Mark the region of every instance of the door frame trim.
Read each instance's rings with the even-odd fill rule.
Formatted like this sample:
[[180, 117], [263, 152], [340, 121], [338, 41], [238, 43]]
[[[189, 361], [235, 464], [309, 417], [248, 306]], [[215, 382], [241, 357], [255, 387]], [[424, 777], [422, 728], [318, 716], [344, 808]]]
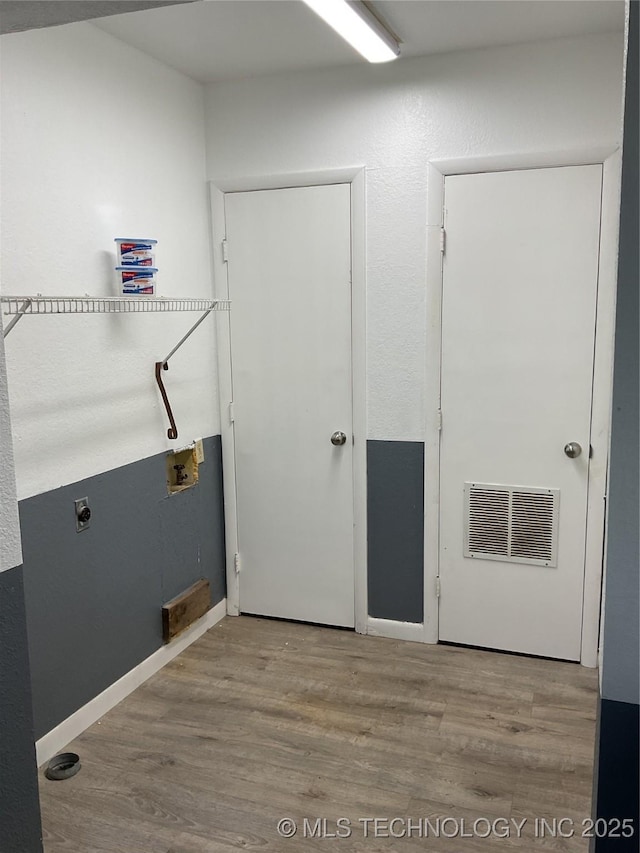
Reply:
[[[222, 244], [226, 231], [224, 193], [336, 184], [351, 184], [351, 250], [352, 254], [351, 323], [351, 355], [353, 426], [354, 576], [355, 629], [359, 634], [367, 631], [367, 602], [366, 421], [366, 252], [365, 229], [365, 167], [360, 165], [338, 169], [257, 176], [239, 176], [215, 179], [209, 182], [210, 210], [211, 262], [215, 298], [228, 298], [229, 292], [226, 264], [223, 259]], [[222, 444], [226, 551], [227, 615], [239, 615], [239, 584], [235, 566], [235, 556], [238, 551], [237, 505], [236, 500], [234, 431], [229, 415], [229, 404], [232, 400], [232, 370], [231, 361], [230, 312], [216, 312], [218, 380]]]
[[616, 146], [488, 157], [432, 160], [427, 162], [426, 362], [425, 487], [424, 642], [437, 644], [439, 635], [438, 617], [440, 430], [442, 315], [442, 258], [440, 240], [443, 224], [444, 181], [448, 175], [586, 165], [602, 165], [601, 219], [593, 376], [591, 439], [593, 454], [589, 467], [584, 581], [582, 611], [581, 664], [590, 667], [598, 665], [601, 603], [604, 597], [602, 586], [605, 566], [606, 500], [609, 458], [618, 249], [620, 190], [622, 157], [620, 147]]

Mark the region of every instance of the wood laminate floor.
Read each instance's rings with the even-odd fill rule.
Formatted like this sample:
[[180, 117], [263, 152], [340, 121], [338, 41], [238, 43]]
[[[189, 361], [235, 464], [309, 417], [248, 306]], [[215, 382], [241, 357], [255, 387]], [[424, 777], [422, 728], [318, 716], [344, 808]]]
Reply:
[[[82, 770], [65, 782], [40, 781], [45, 853], [228, 853], [242, 849], [270, 853], [323, 850], [338, 853], [427, 850], [434, 853], [492, 853], [496, 851], [588, 851], [582, 823], [590, 814], [595, 727], [597, 672], [577, 665], [453, 647], [425, 645], [358, 635], [353, 632], [247, 617], [225, 619], [68, 746], [81, 756]], [[568, 819], [560, 826], [566, 836], [573, 827], [574, 837], [537, 837], [535, 819]], [[279, 836], [276, 824], [285, 817], [296, 821], [298, 830], [291, 840]]]

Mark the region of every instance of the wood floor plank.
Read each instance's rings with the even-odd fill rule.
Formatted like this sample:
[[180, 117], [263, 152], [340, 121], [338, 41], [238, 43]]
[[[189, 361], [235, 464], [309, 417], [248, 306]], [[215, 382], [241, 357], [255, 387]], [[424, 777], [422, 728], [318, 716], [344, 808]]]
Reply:
[[[69, 748], [80, 754], [83, 767], [78, 775], [64, 782], [40, 781], [46, 853], [230, 853], [242, 848], [268, 853], [326, 852], [330, 839], [300, 835], [304, 820], [327, 819], [327, 832], [339, 817], [352, 821], [352, 837], [332, 840], [341, 853], [384, 853], [391, 850], [425, 850], [423, 837], [364, 837], [359, 818], [487, 818], [584, 817], [589, 811], [595, 723], [596, 672], [575, 665], [456, 647], [434, 646], [361, 636], [348, 631], [241, 616], [222, 621], [73, 742]], [[581, 839], [467, 838], [429, 838], [430, 853], [472, 853], [558, 851], [581, 853], [587, 849]], [[291, 840], [278, 836], [277, 823], [281, 817], [295, 818], [301, 831]]]

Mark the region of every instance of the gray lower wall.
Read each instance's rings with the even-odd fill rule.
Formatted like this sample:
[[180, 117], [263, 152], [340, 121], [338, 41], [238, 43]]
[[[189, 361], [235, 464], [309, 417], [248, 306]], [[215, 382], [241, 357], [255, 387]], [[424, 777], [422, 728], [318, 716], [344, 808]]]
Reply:
[[611, 446], [608, 498], [606, 589], [604, 624], [602, 694], [607, 699], [638, 703], [640, 690], [639, 636], [640, 548], [638, 529], [640, 473], [639, 460], [640, 441], [639, 418], [639, 343], [640, 277], [638, 243], [639, 223], [638, 200], [639, 175], [638, 106], [640, 95], [638, 81], [638, 1], [630, 3], [630, 22], [625, 107], [618, 280], [616, 318]]
[[17, 567], [0, 573], [0, 840], [0, 849], [17, 853], [39, 853], [42, 849], [40, 815], [31, 695], [22, 567]]
[[371, 440], [367, 442], [368, 555], [368, 612], [371, 617], [418, 623], [423, 622], [424, 530], [424, 444], [420, 442]]
[[[598, 853], [619, 852], [637, 853], [639, 846], [640, 825], [639, 814], [640, 790], [638, 765], [640, 745], [639, 733], [640, 721], [639, 704], [602, 699], [599, 706], [598, 735], [599, 748], [595, 766], [595, 773], [597, 779], [595, 817], [605, 820], [611, 832], [601, 832], [601, 837], [596, 839], [590, 848]], [[634, 831], [630, 838], [618, 831], [618, 821], [631, 821]]]
[[[202, 577], [210, 579], [213, 604], [225, 597], [225, 564], [221, 445], [220, 435], [204, 440], [205, 462], [199, 466], [200, 481], [191, 489], [169, 496], [166, 487], [166, 458], [164, 453], [19, 502], [23, 548], [25, 596], [31, 666], [35, 735], [38, 739], [162, 646], [161, 605]], [[84, 532], [76, 533], [74, 500], [87, 496], [92, 510], [91, 527]]]
[[640, 339], [640, 270], [638, 240], [640, 225], [638, 188], [640, 184], [639, 105], [640, 8], [637, 0], [632, 0], [630, 10], [625, 108], [615, 351], [611, 449], [608, 500], [606, 587], [603, 640], [602, 696], [599, 707], [599, 724], [596, 752], [595, 816], [606, 821], [629, 820], [634, 821], [634, 834], [631, 838], [603, 836], [591, 846], [598, 853], [609, 851], [637, 851], [640, 832], [639, 712], [640, 644], [640, 554], [638, 533], [640, 470], [640, 380], [639, 361]]
[[[166, 492], [165, 453], [154, 456], [20, 502], [25, 574], [25, 592], [31, 663], [35, 733], [37, 740], [162, 646], [161, 605], [202, 576], [211, 581], [213, 604], [225, 596], [225, 565], [221, 443], [219, 435], [205, 440], [205, 463], [200, 466], [200, 482], [193, 488], [169, 497]], [[420, 442], [370, 441], [368, 445], [368, 579], [369, 613], [374, 617], [420, 623], [423, 618], [423, 539], [424, 445]], [[75, 529], [74, 499], [87, 496], [92, 510], [91, 528], [79, 534]]]

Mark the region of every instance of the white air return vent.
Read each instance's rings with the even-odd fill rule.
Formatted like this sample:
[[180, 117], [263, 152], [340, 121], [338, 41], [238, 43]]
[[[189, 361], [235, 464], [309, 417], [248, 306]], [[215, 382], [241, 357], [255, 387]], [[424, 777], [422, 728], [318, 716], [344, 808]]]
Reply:
[[557, 566], [557, 536], [560, 493], [558, 489], [545, 489], [489, 484], [465, 483], [464, 492], [464, 557], [533, 564], [553, 567]]

